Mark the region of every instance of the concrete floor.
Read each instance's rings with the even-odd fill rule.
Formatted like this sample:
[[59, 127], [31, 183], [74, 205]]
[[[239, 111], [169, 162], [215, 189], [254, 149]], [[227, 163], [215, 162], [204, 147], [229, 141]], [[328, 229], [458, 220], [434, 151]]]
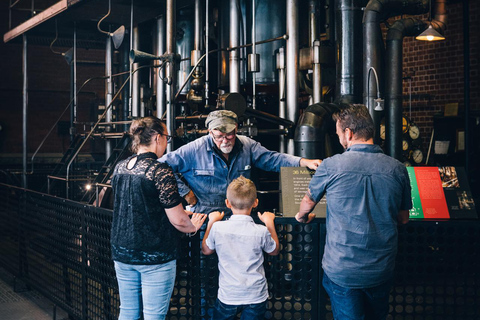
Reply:
[[[3, 320], [54, 320], [52, 319], [64, 320], [68, 319], [68, 314], [63, 310], [57, 307], [55, 311], [55, 305], [35, 290], [28, 290], [24, 284], [19, 281], [14, 281], [14, 277], [4, 269], [0, 267], [0, 319]], [[14, 283], [15, 283], [16, 290], [14, 290]]]

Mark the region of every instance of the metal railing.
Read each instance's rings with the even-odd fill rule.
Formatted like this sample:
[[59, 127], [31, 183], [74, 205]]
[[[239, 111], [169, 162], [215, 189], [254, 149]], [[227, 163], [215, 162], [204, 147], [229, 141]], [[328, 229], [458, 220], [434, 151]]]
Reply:
[[[72, 319], [117, 319], [119, 306], [118, 292], [113, 265], [110, 256], [110, 230], [112, 211], [0, 183], [0, 265], [8, 271], [44, 295], [58, 306], [67, 311]], [[404, 320], [452, 319], [475, 320], [480, 317], [480, 220], [463, 221], [413, 221], [399, 228], [399, 244], [395, 280], [390, 299], [390, 313], [387, 319]], [[264, 265], [269, 286], [269, 295], [265, 319], [332, 319], [328, 298], [321, 285], [321, 261], [325, 239], [325, 219], [317, 219], [309, 225], [298, 224], [293, 218], [276, 218], [276, 226], [282, 250], [278, 256], [266, 256]], [[184, 237], [181, 242], [181, 256], [177, 261], [177, 276], [167, 319], [208, 319], [212, 312], [218, 288], [218, 272], [216, 255], [205, 256], [200, 253], [200, 245], [203, 234], [202, 230], [196, 237]]]

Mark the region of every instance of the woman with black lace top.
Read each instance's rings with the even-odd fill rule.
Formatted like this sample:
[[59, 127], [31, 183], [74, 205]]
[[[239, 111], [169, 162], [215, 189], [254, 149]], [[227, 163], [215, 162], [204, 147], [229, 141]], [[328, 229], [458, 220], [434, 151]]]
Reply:
[[136, 154], [118, 163], [113, 174], [112, 185], [114, 192], [114, 206], [111, 239], [112, 257], [114, 261], [120, 296], [120, 312], [119, 319], [140, 319], [143, 312], [143, 320], [164, 319], [167, 313], [176, 273], [176, 261], [180, 232], [189, 233], [196, 232], [206, 220], [205, 214], [187, 212], [183, 208], [172, 169], [166, 164], [156, 161], [164, 153], [169, 139], [165, 125], [156, 117], [145, 117], [133, 121], [130, 128], [132, 140], [132, 150]]

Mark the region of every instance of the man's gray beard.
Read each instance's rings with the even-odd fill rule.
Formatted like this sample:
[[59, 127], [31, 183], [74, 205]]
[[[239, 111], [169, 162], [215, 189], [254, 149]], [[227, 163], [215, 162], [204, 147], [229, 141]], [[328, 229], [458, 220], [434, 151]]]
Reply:
[[229, 144], [230, 145], [221, 145], [219, 149], [225, 154], [229, 154], [233, 149], [233, 145]]

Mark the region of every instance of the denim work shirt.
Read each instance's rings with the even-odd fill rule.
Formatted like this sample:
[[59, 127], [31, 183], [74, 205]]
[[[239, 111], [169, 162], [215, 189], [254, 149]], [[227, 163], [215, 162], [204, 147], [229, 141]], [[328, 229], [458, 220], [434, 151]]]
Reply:
[[252, 166], [268, 171], [279, 172], [281, 167], [299, 166], [301, 158], [291, 155], [268, 150], [258, 142], [246, 136], [237, 135], [235, 144], [235, 148], [239, 147], [239, 151], [229, 158], [229, 166], [214, 150], [214, 142], [210, 135], [206, 135], [197, 139], [162, 157], [159, 161], [168, 163], [175, 173], [180, 173], [188, 185], [177, 178], [179, 193], [183, 197], [192, 189], [198, 201], [191, 211], [207, 214], [214, 211], [224, 211], [227, 215], [232, 212], [225, 206], [226, 192], [227, 188], [231, 181], [242, 175], [250, 180]]
[[404, 165], [395, 159], [384, 154], [378, 145], [356, 144], [341, 154], [325, 159], [318, 168], [309, 185], [308, 195], [312, 201], [317, 202], [327, 193], [326, 244], [322, 262], [322, 267], [329, 278], [338, 285], [351, 288], [364, 288], [373, 287], [389, 280], [393, 275], [397, 250], [397, 217], [400, 210], [408, 210], [412, 208], [410, 183], [407, 171]]

